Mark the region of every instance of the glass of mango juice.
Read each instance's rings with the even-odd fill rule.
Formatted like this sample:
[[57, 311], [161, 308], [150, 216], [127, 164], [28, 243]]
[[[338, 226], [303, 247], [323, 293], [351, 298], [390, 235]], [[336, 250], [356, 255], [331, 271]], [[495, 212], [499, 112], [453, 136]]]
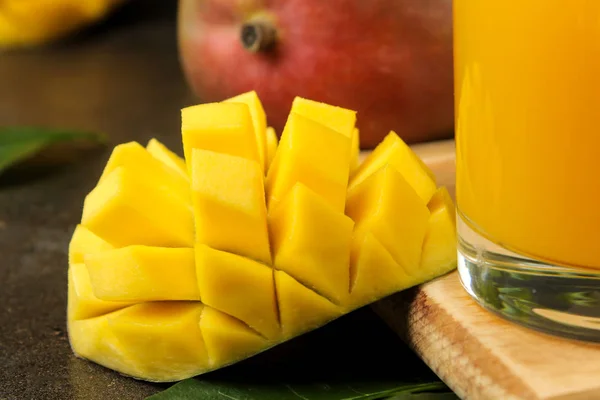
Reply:
[[600, 1], [577, 0], [454, 0], [455, 97], [457, 169], [456, 188], [459, 272], [463, 286], [483, 306], [515, 322], [545, 332], [582, 340], [600, 341]]

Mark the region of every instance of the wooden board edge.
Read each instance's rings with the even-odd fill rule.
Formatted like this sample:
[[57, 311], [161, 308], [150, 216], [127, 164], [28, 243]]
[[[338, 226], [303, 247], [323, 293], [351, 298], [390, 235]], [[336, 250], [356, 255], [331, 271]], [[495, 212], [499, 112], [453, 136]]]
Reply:
[[[523, 380], [516, 377], [486, 345], [469, 333], [467, 328], [454, 318], [447, 308], [433, 297], [429, 295], [429, 291], [446, 290], [447, 284], [458, 280], [458, 275], [456, 271], [408, 291], [393, 295], [372, 305], [375, 311], [425, 362], [460, 398], [468, 400], [513, 399], [536, 399], [534, 392]], [[460, 300], [467, 302], [472, 301], [468, 297]], [[474, 303], [465, 306], [480, 307]]]

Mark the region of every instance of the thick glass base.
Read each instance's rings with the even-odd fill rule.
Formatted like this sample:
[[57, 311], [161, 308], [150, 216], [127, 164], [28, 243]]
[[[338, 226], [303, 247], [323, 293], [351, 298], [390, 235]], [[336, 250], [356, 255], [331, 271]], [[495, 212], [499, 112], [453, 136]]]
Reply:
[[487, 240], [470, 228], [459, 213], [457, 220], [459, 237], [458, 250], [458, 269], [461, 281], [468, 293], [483, 306], [505, 318], [525, 326], [548, 333], [579, 340], [600, 342], [600, 270], [568, 268], [539, 262], [507, 250]]

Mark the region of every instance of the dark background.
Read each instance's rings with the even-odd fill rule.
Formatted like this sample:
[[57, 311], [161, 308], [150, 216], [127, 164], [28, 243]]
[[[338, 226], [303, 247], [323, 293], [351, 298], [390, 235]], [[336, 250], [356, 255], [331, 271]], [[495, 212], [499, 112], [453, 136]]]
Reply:
[[[141, 0], [128, 3], [108, 20], [69, 39], [43, 48], [0, 53], [0, 126], [35, 125], [105, 132], [111, 140], [108, 147], [86, 154], [75, 162], [53, 167], [10, 171], [0, 177], [0, 400], [17, 399], [141, 399], [168, 386], [135, 381], [73, 356], [66, 335], [67, 249], [71, 234], [80, 217], [83, 198], [95, 186], [113, 145], [135, 139], [145, 145], [154, 136], [181, 155], [180, 108], [198, 102], [187, 88], [179, 64], [176, 40], [176, 1]], [[327, 381], [332, 379], [401, 378], [407, 374], [429, 376], [430, 372], [367, 307], [326, 327], [231, 368], [208, 375], [207, 379], [269, 378], [289, 380], [302, 379]]]

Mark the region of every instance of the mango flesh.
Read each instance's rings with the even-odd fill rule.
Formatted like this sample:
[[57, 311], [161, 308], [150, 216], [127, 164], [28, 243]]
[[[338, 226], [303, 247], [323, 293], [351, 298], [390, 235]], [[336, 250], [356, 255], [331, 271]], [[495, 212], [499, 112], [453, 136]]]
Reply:
[[266, 134], [266, 156], [267, 172], [275, 156], [278, 146], [279, 140], [277, 136], [276, 131], [271, 127], [267, 127]]
[[385, 165], [390, 165], [396, 169], [412, 187], [426, 205], [436, 190], [436, 184], [434, 175], [429, 169], [410, 148], [402, 140], [393, 130], [384, 139], [367, 157], [354, 174], [349, 184], [349, 190], [351, 190]]
[[189, 180], [187, 172], [187, 168], [184, 159], [180, 157], [169, 149], [163, 144], [156, 139], [152, 138], [147, 144], [146, 149], [149, 153], [159, 161], [165, 164], [165, 166], [169, 167], [183, 177], [186, 181]]
[[322, 124], [296, 113], [292, 112], [285, 127], [274, 159], [269, 169], [266, 181], [266, 195], [269, 209], [274, 209], [296, 182], [300, 182], [320, 196], [339, 212], [343, 212], [350, 165], [350, 138]]
[[344, 314], [396, 292], [440, 276], [456, 267], [454, 206], [445, 188], [437, 188], [431, 172], [393, 132], [362, 164], [358, 164], [358, 132], [353, 111], [300, 98], [295, 102], [279, 142], [262, 117], [260, 102], [251, 91], [221, 103], [203, 104], [182, 109], [183, 159], [154, 139], [144, 148], [132, 142], [115, 148], [97, 185], [85, 198], [81, 222], [74, 232], [69, 248], [68, 326], [71, 345], [77, 355], [127, 375], [149, 381], [176, 381], [228, 366], [323, 325]]
[[246, 104], [249, 110], [254, 128], [254, 133], [258, 151], [259, 161], [266, 172], [267, 164], [267, 156], [266, 117], [265, 112], [256, 92], [254, 91], [250, 91], [239, 95], [226, 100], [225, 102]]

